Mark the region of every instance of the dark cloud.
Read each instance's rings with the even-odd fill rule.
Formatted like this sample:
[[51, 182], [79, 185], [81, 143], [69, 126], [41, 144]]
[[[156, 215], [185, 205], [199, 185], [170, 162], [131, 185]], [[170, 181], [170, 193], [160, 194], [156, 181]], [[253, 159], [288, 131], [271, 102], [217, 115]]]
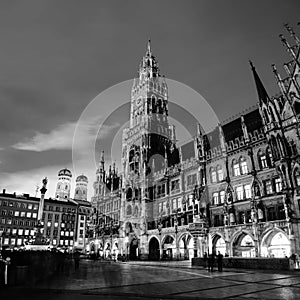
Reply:
[[[276, 2], [271, 0], [259, 1], [218, 0], [214, 1], [184, 1], [168, 0], [162, 1], [82, 0], [43, 0], [13, 1], [5, 0], [0, 2], [0, 32], [1, 40], [0, 63], [0, 147], [7, 149], [0, 151], [1, 166], [10, 172], [38, 167], [46, 162], [62, 164], [70, 161], [67, 150], [52, 150], [39, 153], [30, 151], [11, 150], [10, 146], [31, 138], [38, 132], [46, 134], [65, 124], [76, 122], [86, 105], [99, 93], [115, 84], [136, 76], [140, 60], [145, 50], [147, 39], [151, 37], [153, 51], [160, 63], [161, 73], [172, 79], [185, 83], [196, 90], [206, 98], [221, 120], [226, 118], [256, 103], [257, 99], [255, 89], [248, 64], [249, 59], [253, 60], [270, 94], [277, 92], [270, 66], [273, 63], [277, 63], [281, 72], [280, 63], [290, 60], [277, 37], [283, 31], [282, 24], [286, 22], [296, 25], [299, 21], [298, 12], [300, 8], [300, 2], [291, 0]], [[130, 90], [125, 97], [130, 98]]]

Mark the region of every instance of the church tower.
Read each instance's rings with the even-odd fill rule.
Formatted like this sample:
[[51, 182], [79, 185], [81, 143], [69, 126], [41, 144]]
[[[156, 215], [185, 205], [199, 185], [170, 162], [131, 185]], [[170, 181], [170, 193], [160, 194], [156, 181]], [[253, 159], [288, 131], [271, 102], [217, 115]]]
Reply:
[[[149, 40], [146, 51], [140, 65], [138, 75], [134, 80], [131, 92], [130, 123], [129, 128], [124, 129], [122, 139], [122, 172], [124, 176], [122, 198], [121, 218], [125, 235], [131, 245], [136, 245], [138, 253], [136, 254], [142, 256], [147, 252], [146, 239], [144, 242], [147, 221], [153, 220], [153, 196], [154, 190], [152, 182], [153, 172], [165, 170], [171, 162], [172, 154], [176, 149], [175, 145], [176, 139], [174, 135], [174, 128], [168, 124], [168, 89], [164, 77], [161, 77], [157, 61], [152, 52], [151, 46]], [[133, 224], [138, 224], [138, 226], [133, 226]]]
[[60, 170], [58, 174], [58, 181], [55, 196], [56, 199], [68, 199], [70, 198], [71, 182], [72, 175], [71, 171], [65, 168], [65, 169]]
[[88, 179], [85, 175], [81, 174], [83, 175], [79, 175], [76, 179], [76, 183], [74, 199], [77, 200], [82, 200], [87, 201], [87, 191]]

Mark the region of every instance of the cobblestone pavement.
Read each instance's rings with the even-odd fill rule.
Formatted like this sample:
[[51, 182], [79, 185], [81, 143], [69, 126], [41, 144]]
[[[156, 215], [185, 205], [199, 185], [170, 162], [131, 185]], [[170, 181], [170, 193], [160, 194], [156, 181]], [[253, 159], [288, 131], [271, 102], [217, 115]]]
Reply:
[[228, 269], [223, 271], [210, 273], [200, 267], [191, 267], [189, 262], [152, 263], [148, 262], [127, 262], [127, 263], [91, 261], [80, 261], [80, 268], [76, 271], [72, 269], [61, 274], [51, 280], [30, 288], [1, 288], [0, 299], [28, 299], [32, 300], [39, 299], [43, 300], [84, 299], [210, 299], [300, 299], [300, 273], [287, 271], [276, 272], [272, 271], [265, 271]]

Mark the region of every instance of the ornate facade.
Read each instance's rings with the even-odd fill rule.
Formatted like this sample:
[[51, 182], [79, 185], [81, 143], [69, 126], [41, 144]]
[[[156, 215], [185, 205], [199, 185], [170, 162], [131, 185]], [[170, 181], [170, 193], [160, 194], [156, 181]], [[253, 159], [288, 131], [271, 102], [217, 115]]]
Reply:
[[[288, 77], [282, 79], [274, 65], [273, 71], [281, 93], [270, 98], [252, 63], [250, 63], [259, 99], [258, 105], [253, 107], [208, 133], [203, 133], [199, 124], [196, 136], [189, 142], [180, 147], [176, 145], [175, 128], [168, 123], [168, 90], [166, 82], [160, 75], [157, 60], [153, 55], [149, 43], [139, 70], [139, 78], [134, 80], [131, 95], [130, 126], [123, 131], [122, 152], [122, 178], [110, 171], [109, 182], [118, 177], [118, 184], [111, 188], [103, 188], [108, 185], [105, 180], [104, 159], [101, 160], [95, 185], [94, 207], [113, 225], [108, 232], [102, 231], [99, 247], [127, 255], [132, 259], [184, 259], [202, 255], [206, 252], [219, 251], [230, 256], [257, 257], [284, 257], [296, 252], [300, 253], [299, 211], [300, 197], [300, 173], [299, 158], [300, 144], [299, 125], [300, 103], [300, 67], [299, 52], [300, 42], [291, 28], [285, 25], [295, 45], [291, 45], [281, 34], [281, 39], [291, 57], [291, 61], [284, 65]], [[99, 211], [99, 204], [118, 202], [117, 208]], [[98, 218], [95, 224], [99, 224]]]

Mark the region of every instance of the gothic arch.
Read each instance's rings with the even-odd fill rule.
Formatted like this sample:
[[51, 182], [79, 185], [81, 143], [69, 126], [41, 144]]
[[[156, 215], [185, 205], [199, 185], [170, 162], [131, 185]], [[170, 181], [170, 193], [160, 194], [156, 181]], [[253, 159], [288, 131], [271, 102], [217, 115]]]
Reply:
[[[233, 234], [232, 239], [231, 237], [230, 247], [232, 251], [233, 256], [242, 256], [251, 257], [255, 256], [255, 251], [254, 236], [249, 231], [245, 230], [241, 230]], [[249, 245], [248, 246], [242, 245], [242, 244], [247, 237], [248, 237], [249, 241]]]
[[[291, 244], [287, 234], [286, 233], [283, 229], [277, 227], [275, 228], [269, 228], [264, 231], [262, 235], [261, 244], [261, 256], [266, 257], [285, 257], [285, 256], [289, 257], [290, 255], [291, 247], [290, 249]], [[276, 241], [273, 240], [275, 239]]]

